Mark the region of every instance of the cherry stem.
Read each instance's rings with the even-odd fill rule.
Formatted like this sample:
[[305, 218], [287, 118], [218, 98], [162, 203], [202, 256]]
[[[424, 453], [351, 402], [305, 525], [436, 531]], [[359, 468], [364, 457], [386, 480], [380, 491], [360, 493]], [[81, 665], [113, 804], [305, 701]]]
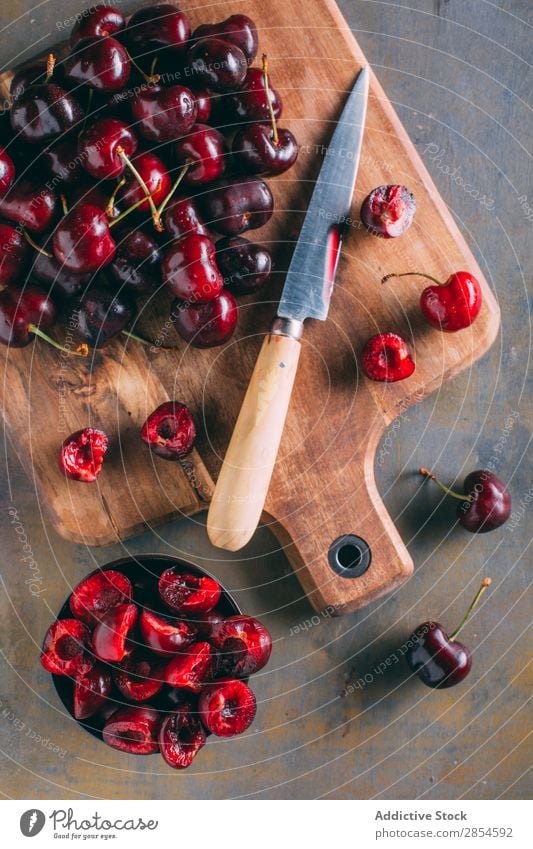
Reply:
[[55, 67], [56, 62], [56, 58], [54, 54], [50, 53], [47, 58], [46, 72], [45, 81], [44, 81], [46, 85], [49, 82], [53, 75]]
[[420, 468], [419, 473], [427, 477], [432, 480], [448, 495], [464, 502], [465, 501], [472, 503], [474, 499], [471, 495], [458, 493], [446, 486], [439, 480], [437, 478], [434, 473], [424, 468]]
[[73, 356], [86, 357], [88, 353], [87, 346], [80, 345], [78, 349], [72, 350], [62, 345], [54, 340], [38, 327], [30, 323], [27, 328], [28, 332], [42, 339], [55, 348], [65, 353]]
[[21, 230], [25, 239], [31, 247], [33, 247], [36, 251], [49, 258], [52, 258], [53, 254], [48, 252], [38, 245], [33, 240], [25, 230]]
[[105, 211], [107, 216], [111, 219], [113, 216], [113, 212], [116, 198], [117, 194], [122, 187], [126, 184], [126, 179], [123, 177], [118, 183], [114, 189], [110, 197]]
[[129, 59], [134, 68], [139, 72], [144, 79], [147, 84], [153, 84], [157, 83], [160, 79], [160, 75], [152, 73], [155, 67], [155, 62], [157, 61], [157, 57], [152, 61], [151, 70], [150, 74], [146, 74], [133, 58], [129, 52], [127, 51]]
[[65, 215], [67, 215], [69, 211], [67, 200], [65, 194], [61, 193], [60, 196], [61, 203], [64, 216]]
[[264, 86], [266, 94], [268, 108], [272, 125], [273, 135], [273, 141], [276, 146], [279, 142], [277, 124], [271, 99], [271, 93], [269, 88], [268, 71], [268, 62], [267, 53], [262, 53], [262, 65]]
[[134, 211], [146, 202], [146, 198], [142, 198], [139, 200], [130, 207], [122, 212], [117, 217], [113, 219], [108, 223], [108, 227], [111, 228], [128, 216], [132, 212]]
[[158, 57], [156, 55], [152, 60], [149, 74], [151, 78], [158, 76], [156, 78], [161, 79], [159, 75], [155, 75], [155, 69], [158, 61]]
[[425, 273], [419, 272], [408, 272], [400, 274], [392, 273], [387, 275], [382, 278], [381, 283], [384, 284], [390, 279], [395, 278], [400, 278], [410, 276], [420, 276], [425, 278], [431, 281], [435, 284], [440, 286], [447, 285], [442, 281], [440, 281], [433, 277]]
[[[122, 334], [146, 346], [153, 347], [155, 346], [154, 340], [150, 340], [140, 336], [130, 331], [123, 329]], [[177, 350], [174, 348], [162, 346], [157, 346], [158, 350]]]
[[118, 145], [117, 149], [117, 153], [121, 160], [130, 170], [145, 193], [151, 212], [154, 225], [156, 229], [160, 232], [163, 230], [160, 220], [159, 214], [154, 202], [151, 194], [143, 178], [124, 151], [122, 147]]
[[161, 217], [162, 213], [173, 196], [190, 167], [190, 163], [186, 163], [188, 164], [184, 165], [172, 187], [169, 192], [160, 205], [157, 210], [159, 217]]
[[450, 641], [454, 641], [458, 635], [470, 618], [473, 611], [486, 589], [490, 586], [492, 582], [490, 578], [484, 578], [479, 589], [474, 599], [468, 609], [463, 619], [457, 628], [449, 637]]

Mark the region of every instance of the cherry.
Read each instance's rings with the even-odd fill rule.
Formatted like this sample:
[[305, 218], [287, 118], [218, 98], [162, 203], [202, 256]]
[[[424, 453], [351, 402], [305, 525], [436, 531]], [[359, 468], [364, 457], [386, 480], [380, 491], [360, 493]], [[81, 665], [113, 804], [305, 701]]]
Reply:
[[394, 238], [400, 236], [411, 226], [416, 210], [416, 201], [414, 195], [403, 185], [383, 185], [376, 188], [364, 199], [361, 209], [361, 220], [368, 230], [375, 235], [385, 238]]
[[40, 233], [50, 229], [56, 216], [58, 207], [57, 197], [53, 191], [46, 187], [39, 188], [27, 179], [18, 180], [8, 191], [0, 196], [0, 216], [19, 224], [31, 231]]
[[148, 652], [141, 649], [125, 658], [113, 672], [113, 679], [117, 688], [124, 697], [132, 701], [144, 702], [152, 698], [161, 690], [163, 684], [164, 662], [155, 658]]
[[69, 270], [78, 273], [93, 272], [98, 270], [112, 261], [116, 250], [116, 245], [111, 235], [105, 214], [95, 206], [85, 203], [72, 209], [62, 220], [55, 229], [53, 237], [53, 247], [55, 258]]
[[47, 671], [57, 675], [74, 677], [83, 676], [94, 666], [94, 659], [86, 652], [90, 641], [90, 632], [86, 625], [75, 619], [66, 618], [54, 622], [47, 631], [44, 639], [41, 656], [41, 664]]
[[105, 212], [114, 220], [119, 214], [118, 208], [114, 205], [110, 204], [110, 197], [111, 189], [104, 183], [97, 184], [93, 183], [89, 184], [86, 183], [73, 186], [68, 193], [68, 202], [71, 210], [87, 204], [96, 207], [103, 212]]
[[206, 735], [197, 717], [189, 704], [181, 704], [176, 712], [169, 714], [163, 722], [159, 732], [159, 743], [161, 754], [168, 765], [174, 768], [181, 769], [189, 767], [198, 752], [206, 743]]
[[67, 132], [78, 124], [84, 118], [84, 112], [72, 95], [54, 83], [49, 83], [31, 87], [18, 97], [11, 109], [10, 118], [13, 131], [17, 133], [17, 137], [30, 144], [41, 143]]
[[230, 292], [223, 290], [220, 295], [207, 303], [195, 305], [174, 301], [171, 308], [171, 319], [178, 334], [192, 347], [205, 348], [215, 347], [224, 343], [232, 336], [238, 321], [238, 309], [236, 300]]
[[264, 667], [269, 660], [272, 648], [272, 640], [268, 631], [262, 623], [250, 616], [238, 615], [229, 617], [219, 623], [212, 626], [210, 641], [217, 651], [219, 656], [218, 668], [223, 674], [233, 677], [247, 677]]
[[125, 20], [123, 15], [117, 8], [103, 4], [97, 4], [83, 12], [78, 18], [71, 31], [70, 38], [70, 43], [71, 47], [75, 47], [79, 42], [87, 38], [102, 37], [114, 34], [122, 30], [125, 26]]
[[245, 56], [249, 65], [253, 61], [257, 53], [258, 47], [258, 35], [256, 26], [252, 19], [243, 14], [236, 14], [219, 23], [201, 25], [196, 28], [192, 36], [193, 40], [200, 39], [213, 36], [218, 37], [235, 45], [241, 49]]
[[29, 259], [30, 249], [28, 242], [24, 238], [20, 230], [8, 223], [0, 221], [0, 287], [14, 282], [24, 274]]
[[105, 454], [108, 447], [108, 438], [104, 431], [93, 428], [85, 428], [72, 434], [63, 441], [59, 454], [59, 468], [69, 479], [90, 483], [94, 482], [100, 474]]
[[415, 272], [410, 272], [402, 274], [390, 274], [382, 279], [383, 284], [393, 277], [421, 276], [433, 281], [434, 285], [425, 288], [421, 294], [420, 305], [422, 312], [429, 323], [436, 328], [445, 332], [455, 332], [471, 325], [477, 317], [480, 311], [482, 303], [482, 296], [480, 284], [474, 276], [465, 271], [459, 271], [450, 275], [445, 284], [426, 274]]
[[160, 205], [169, 193], [171, 188], [171, 180], [167, 169], [161, 159], [151, 152], [142, 152], [133, 157], [132, 163], [142, 179], [144, 186], [139, 182], [137, 175], [131, 173], [125, 178], [125, 184], [117, 191], [116, 198], [119, 206], [129, 208], [146, 198], [137, 208], [139, 212], [145, 212], [153, 207], [146, 196], [145, 186], [151, 196], [153, 204]]
[[162, 404], [146, 419], [141, 431], [141, 437], [154, 453], [168, 460], [178, 460], [186, 456], [192, 450], [196, 434], [194, 423], [189, 409], [183, 404], [177, 401], [170, 401]]
[[272, 266], [272, 261], [270, 253], [264, 246], [252, 243], [243, 237], [223, 237], [216, 244], [216, 261], [224, 279], [224, 285], [235, 295], [245, 295], [254, 293], [264, 285], [271, 276]]
[[491, 579], [485, 578], [459, 627], [449, 636], [439, 623], [431, 621], [426, 622], [416, 628], [409, 640], [408, 644], [415, 644], [406, 651], [406, 660], [411, 671], [417, 675], [423, 683], [432, 688], [445, 688], [454, 686], [462, 681], [469, 674], [472, 664], [472, 656], [470, 651], [463, 643], [456, 642], [456, 638], [470, 617], [474, 609], [486, 588], [491, 584]]
[[85, 356], [85, 352], [72, 351], [56, 342], [43, 331], [42, 327], [48, 327], [54, 323], [56, 316], [56, 310], [53, 302], [49, 296], [40, 289], [30, 285], [26, 285], [23, 290], [13, 286], [0, 291], [0, 342], [13, 347], [24, 347], [32, 341], [34, 336], [38, 336], [49, 344], [65, 353], [81, 356]]
[[93, 633], [92, 646], [95, 654], [101, 661], [120, 663], [129, 652], [127, 641], [137, 621], [138, 611], [136, 605], [131, 603], [125, 603], [114, 606], [100, 616]]
[[127, 576], [120, 572], [110, 569], [105, 569], [92, 574], [79, 583], [70, 596], [69, 603], [70, 609], [73, 615], [91, 625], [99, 621], [104, 614], [114, 607], [126, 603], [131, 600], [133, 593], [132, 585]]
[[225, 170], [226, 143], [224, 137], [217, 129], [198, 123], [193, 126], [189, 134], [176, 142], [174, 146], [174, 152], [178, 163], [182, 165], [188, 164], [190, 166], [183, 178], [183, 184], [187, 186], [195, 186], [210, 182], [221, 177]]
[[4, 148], [0, 144], [0, 193], [6, 192], [11, 186], [15, 177], [15, 167], [13, 161]]
[[199, 702], [199, 712], [203, 725], [215, 735], [223, 737], [230, 737], [244, 732], [254, 720], [256, 712], [256, 699], [251, 689], [242, 681], [234, 679], [227, 679], [207, 686], [202, 692]]
[[173, 655], [179, 653], [193, 643], [196, 638], [197, 632], [195, 626], [189, 623], [168, 617], [162, 617], [144, 608], [141, 612], [139, 623], [140, 632], [144, 643], [154, 654], [161, 656]]
[[110, 36], [102, 38], [96, 37], [83, 39], [76, 44], [73, 52], [65, 58], [63, 65], [67, 80], [80, 85], [86, 85], [90, 88], [102, 93], [109, 94], [120, 91], [125, 88], [129, 78], [131, 69], [129, 56], [124, 46], [117, 40]]
[[246, 75], [242, 88], [228, 96], [221, 98], [218, 111], [222, 114], [218, 116], [224, 121], [233, 121], [237, 123], [249, 123], [257, 121], [263, 122], [271, 120], [271, 111], [277, 120], [282, 114], [282, 102], [281, 97], [277, 91], [269, 85], [268, 94], [265, 85], [265, 79], [263, 70], [259, 68], [249, 68]]
[[53, 140], [42, 152], [41, 157], [45, 165], [55, 178], [64, 185], [73, 185], [78, 183], [83, 179], [84, 171], [81, 159], [78, 153], [78, 144], [76, 138], [70, 135], [67, 135]]
[[167, 49], [178, 56], [184, 51], [191, 32], [188, 20], [184, 13], [171, 4], [162, 3], [144, 7], [133, 14], [123, 34], [123, 39], [132, 55], [139, 57], [153, 51], [163, 51]]
[[165, 228], [173, 239], [178, 239], [182, 236], [194, 233], [207, 236], [208, 231], [199, 212], [196, 200], [192, 198], [180, 198], [172, 201], [164, 212], [163, 221]]
[[46, 59], [25, 63], [16, 71], [11, 81], [10, 87], [10, 91], [13, 101], [15, 101], [32, 86], [41, 85], [46, 83], [53, 79], [54, 83], [62, 85], [64, 75], [62, 66], [56, 64], [55, 56], [50, 53]]
[[484, 533], [496, 529], [506, 522], [511, 512], [511, 495], [501, 479], [491, 472], [484, 470], [476, 470], [468, 474], [463, 483], [464, 493], [457, 493], [447, 487], [438, 480], [435, 475], [426, 469], [420, 469], [420, 473], [436, 482], [445, 493], [458, 499], [462, 502], [457, 509], [457, 514], [460, 524], [472, 533]]
[[41, 286], [46, 287], [55, 296], [59, 296], [65, 300], [79, 295], [86, 289], [92, 278], [92, 274], [77, 274], [68, 270], [53, 257], [42, 251], [37, 251], [31, 269], [32, 278]]
[[198, 614], [193, 618], [194, 626], [198, 631], [198, 635], [205, 640], [210, 642], [214, 626], [219, 624], [224, 621], [226, 617], [221, 613], [215, 610], [213, 610], [202, 614]]
[[191, 615], [208, 612], [218, 604], [221, 594], [220, 585], [212, 578], [208, 576], [200, 576], [180, 571], [178, 567], [173, 566], [163, 572], [158, 583], [158, 587], [161, 598], [168, 609], [181, 615]]
[[141, 135], [150, 142], [159, 142], [173, 141], [188, 132], [195, 123], [197, 115], [197, 106], [193, 93], [183, 85], [175, 85], [168, 88], [152, 85], [143, 88], [137, 92], [131, 101], [131, 112], [134, 119], [137, 123], [136, 127]]
[[159, 748], [157, 738], [160, 722], [160, 715], [158, 711], [146, 706], [132, 706], [120, 708], [111, 715], [104, 724], [102, 735], [105, 743], [112, 747], [131, 754], [146, 755], [157, 752]]
[[191, 71], [192, 76], [200, 87], [205, 87], [214, 91], [223, 92], [239, 89], [245, 81], [248, 63], [245, 54], [238, 46], [220, 38], [209, 37], [196, 42], [188, 49], [186, 59]]
[[201, 206], [204, 216], [211, 227], [223, 235], [238, 235], [250, 229], [256, 229], [267, 223], [272, 216], [273, 208], [273, 196], [267, 184], [261, 179], [254, 177], [242, 177], [237, 179], [223, 178], [209, 187], [209, 191], [200, 198]]
[[79, 301], [74, 311], [77, 319], [77, 325], [75, 333], [79, 341], [88, 345], [92, 348], [102, 348], [123, 331], [135, 314], [135, 305], [131, 296], [125, 292], [113, 293], [106, 289], [95, 286], [83, 295]]
[[377, 334], [369, 339], [364, 346], [361, 357], [361, 365], [366, 376], [375, 381], [388, 382], [394, 382], [406, 379], [413, 374], [415, 367], [407, 342], [398, 334], [391, 332]]
[[175, 688], [197, 694], [201, 692], [205, 684], [212, 679], [215, 671], [215, 657], [213, 647], [208, 642], [199, 642], [182, 651], [168, 663], [164, 674], [165, 682]]
[[206, 89], [197, 89], [195, 88], [193, 92], [197, 107], [197, 122], [201, 124], [205, 124], [209, 121], [211, 114], [212, 108], [211, 93]]
[[91, 717], [103, 707], [110, 695], [112, 686], [111, 674], [102, 664], [96, 663], [93, 668], [84, 675], [75, 679], [73, 693], [73, 709], [74, 717], [80, 721]]
[[[298, 156], [298, 147], [295, 137], [288, 129], [278, 128], [270, 97], [266, 97], [271, 124], [254, 123], [244, 127], [238, 131], [233, 141], [232, 150], [235, 163], [242, 171], [252, 174], [280, 174], [291, 168]], [[263, 65], [264, 87], [267, 96], [270, 91], [268, 79], [268, 61], [265, 53], [263, 55]]]
[[133, 155], [137, 148], [137, 140], [131, 129], [125, 122], [113, 117], [104, 117], [97, 120], [79, 136], [78, 149], [85, 170], [94, 178], [99, 180], [116, 178], [122, 174], [127, 164], [126, 157]]
[[113, 260], [107, 268], [107, 274], [117, 285], [125, 287], [133, 293], [141, 295], [149, 294], [157, 290], [161, 283], [161, 274], [160, 270], [161, 252], [156, 240], [149, 234], [139, 229], [128, 229], [121, 232], [117, 239], [117, 249]]
[[224, 284], [215, 259], [216, 250], [213, 241], [207, 236], [193, 233], [188, 236], [184, 236], [176, 242], [165, 252], [161, 267], [163, 281], [172, 292], [176, 296], [183, 301], [195, 303], [204, 303], [218, 297]]

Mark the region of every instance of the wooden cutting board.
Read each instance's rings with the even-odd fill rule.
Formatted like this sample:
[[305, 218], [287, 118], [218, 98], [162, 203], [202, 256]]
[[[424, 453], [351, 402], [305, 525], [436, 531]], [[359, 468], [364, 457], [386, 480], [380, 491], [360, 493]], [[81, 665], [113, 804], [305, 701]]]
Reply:
[[[403, 411], [467, 368], [488, 350], [499, 329], [499, 309], [486, 280], [376, 78], [372, 78], [365, 138], [353, 206], [353, 221], [345, 238], [328, 322], [307, 322], [295, 392], [263, 517], [281, 542], [315, 610], [351, 611], [401, 584], [412, 572], [412, 561], [376, 489], [373, 466], [376, 446], [385, 427]], [[262, 340], [275, 311], [288, 262], [326, 146], [359, 68], [367, 62], [333, 0], [313, 0], [312, 6], [299, 0], [252, 1], [191, 12], [193, 25], [240, 11], [252, 16], [260, 29], [260, 50], [268, 51], [272, 81], [285, 100], [282, 124], [292, 128], [303, 148], [293, 170], [271, 181], [277, 209], [269, 225], [249, 236], [270, 245], [277, 261], [275, 276], [262, 295], [241, 300], [239, 328], [227, 346], [209, 351], [187, 349], [167, 326], [169, 300], [165, 294], [144, 310], [136, 329], [178, 346], [178, 351], [153, 353], [132, 342], [116, 341], [87, 362], [66, 358], [39, 341], [23, 350], [1, 351], [3, 408], [9, 436], [39, 495], [42, 507], [60, 536], [91, 546], [123, 539], [175, 517], [193, 514], [206, 507]], [[441, 279], [460, 268], [472, 271], [481, 282], [485, 305], [472, 328], [446, 335], [427, 326], [417, 305], [423, 282], [410, 278], [380, 286], [381, 276], [392, 271], [423, 270]], [[200, 431], [197, 448], [183, 466], [154, 458], [139, 439], [139, 430], [147, 415], [160, 403], [174, 397], [190, 405]], [[374, 186], [389, 182], [404, 182], [417, 197], [417, 214], [412, 228], [398, 240], [381, 240], [367, 233], [358, 223], [361, 200]], [[411, 343], [418, 363], [414, 375], [404, 382], [388, 385], [368, 381], [358, 368], [358, 353], [369, 335], [388, 330], [401, 332]], [[90, 424], [107, 430], [112, 443], [97, 485], [90, 486], [65, 480], [57, 468], [58, 447], [66, 434]], [[350, 533], [369, 544], [371, 562], [335, 571], [327, 557], [331, 542]], [[11, 74], [1, 76], [1, 94], [5, 96]], [[343, 563], [354, 549], [345, 549]]]

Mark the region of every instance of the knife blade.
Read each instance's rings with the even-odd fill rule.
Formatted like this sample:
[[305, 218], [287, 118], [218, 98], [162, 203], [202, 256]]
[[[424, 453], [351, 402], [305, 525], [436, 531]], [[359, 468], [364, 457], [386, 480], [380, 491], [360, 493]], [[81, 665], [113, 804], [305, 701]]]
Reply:
[[213, 545], [232, 551], [239, 550], [250, 540], [260, 520], [278, 451], [298, 365], [304, 321], [308, 318], [323, 320], [327, 317], [343, 235], [349, 214], [361, 151], [369, 85], [369, 69], [365, 66], [360, 72], [345, 105], [329, 144], [324, 151], [325, 158], [315, 185], [288, 271], [277, 314], [263, 343], [218, 478], [207, 518], [208, 535]]

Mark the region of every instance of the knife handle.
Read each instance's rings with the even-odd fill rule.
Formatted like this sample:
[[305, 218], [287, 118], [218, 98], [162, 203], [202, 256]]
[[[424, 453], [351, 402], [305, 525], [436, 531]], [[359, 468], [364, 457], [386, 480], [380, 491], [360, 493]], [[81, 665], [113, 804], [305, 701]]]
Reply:
[[277, 318], [263, 342], [218, 478], [207, 518], [207, 531], [213, 545], [231, 551], [239, 550], [250, 540], [260, 521], [280, 443], [296, 374], [301, 347], [300, 339], [303, 327], [302, 322]]

